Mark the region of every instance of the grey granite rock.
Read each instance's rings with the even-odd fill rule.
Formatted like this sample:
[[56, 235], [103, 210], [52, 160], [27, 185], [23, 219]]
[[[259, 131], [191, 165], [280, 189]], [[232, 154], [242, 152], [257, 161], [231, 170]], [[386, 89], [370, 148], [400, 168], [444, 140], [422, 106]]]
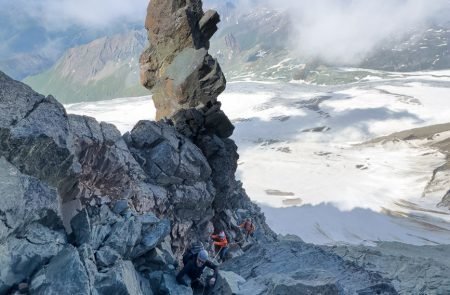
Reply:
[[142, 232], [142, 237], [138, 244], [134, 248], [130, 256], [130, 257], [134, 259], [138, 257], [143, 255], [153, 249], [164, 240], [169, 233], [171, 228], [169, 220], [162, 220], [157, 224], [149, 228]]
[[90, 245], [88, 244], [84, 244], [78, 247], [78, 249], [80, 259], [84, 266], [89, 280], [91, 290], [93, 290], [93, 286], [95, 282], [95, 278], [97, 274], [98, 271], [95, 258], [94, 251]]
[[68, 246], [52, 259], [46, 267], [41, 269], [32, 279], [30, 289], [31, 294], [55, 295], [58, 294], [78, 294], [82, 295], [89, 294], [91, 289], [89, 279], [84, 266], [80, 259], [78, 252], [74, 247]]
[[62, 224], [59, 197], [55, 190], [50, 188], [35, 178], [23, 175], [10, 163], [0, 157], [0, 263], [1, 267], [0, 274], [0, 294], [3, 294], [14, 285], [19, 283], [28, 278], [36, 271], [40, 269], [48, 260], [59, 252], [67, 241]]
[[445, 294], [450, 288], [450, 257], [442, 254], [450, 252], [450, 246], [446, 245], [430, 246], [416, 246], [399, 243], [382, 242], [375, 247], [359, 246], [342, 246], [329, 248], [325, 248], [334, 252], [345, 260], [356, 264], [368, 270], [379, 273], [388, 278], [392, 278], [392, 283], [400, 294]]
[[241, 290], [241, 286], [246, 283], [246, 280], [237, 274], [233, 272], [225, 271], [220, 271], [215, 285], [212, 291], [213, 295], [214, 294], [233, 295], [242, 293]]
[[325, 251], [319, 247], [298, 241], [288, 240], [282, 240], [274, 243], [267, 243], [255, 245], [242, 256], [226, 262], [221, 269], [235, 272], [244, 278], [247, 282], [241, 286], [241, 294], [262, 294], [276, 290], [275, 294], [299, 294], [306, 293], [316, 294], [321, 292], [327, 294], [357, 294], [361, 290], [382, 290], [386, 294], [397, 294], [397, 292], [389, 279], [383, 277], [378, 272], [373, 272], [345, 261], [338, 256]]
[[152, 295], [153, 293], [148, 280], [144, 279], [139, 273], [137, 273], [131, 261], [122, 261], [118, 263], [106, 273], [98, 273], [95, 284], [95, 288], [99, 295], [121, 294], [126, 295]]
[[135, 246], [138, 242], [141, 237], [141, 233], [142, 225], [135, 217], [131, 217], [130, 219], [126, 220], [122, 220], [117, 222], [113, 225], [108, 237], [105, 241], [104, 245], [108, 246], [116, 251], [120, 256], [128, 258], [131, 254]]
[[199, 181], [206, 181], [210, 176], [211, 170], [207, 162], [200, 149], [189, 140], [180, 134], [172, 127], [159, 122], [140, 121], [129, 134], [124, 136], [131, 151], [136, 160], [148, 174], [160, 184], [164, 185], [188, 183], [192, 184]]
[[164, 295], [192, 295], [193, 293], [192, 289], [183, 285], [178, 284], [178, 283], [175, 278], [175, 276], [168, 274], [163, 274], [162, 277], [160, 284], [159, 290], [159, 294]]
[[0, 294], [7, 294], [8, 290], [18, 283], [28, 280], [32, 275], [43, 267], [53, 257], [62, 250], [66, 242], [66, 238], [64, 233], [54, 231], [42, 225], [36, 223], [29, 226], [21, 233], [16, 236], [10, 236], [0, 244], [0, 263], [1, 267], [0, 274]]
[[102, 268], [106, 268], [111, 266], [115, 264], [122, 256], [116, 251], [110, 247], [108, 246], [104, 246], [97, 251], [95, 252], [96, 264], [98, 267]]
[[52, 96], [45, 97], [36, 93], [29, 87], [12, 79], [0, 72], [0, 126], [0, 156], [3, 156], [23, 173], [34, 176], [47, 183], [59, 189], [60, 194], [71, 196], [75, 194], [73, 188], [77, 182], [76, 178], [80, 170], [79, 164], [75, 162], [68, 146], [67, 139], [69, 128], [67, 120], [67, 115], [62, 105], [57, 102]]

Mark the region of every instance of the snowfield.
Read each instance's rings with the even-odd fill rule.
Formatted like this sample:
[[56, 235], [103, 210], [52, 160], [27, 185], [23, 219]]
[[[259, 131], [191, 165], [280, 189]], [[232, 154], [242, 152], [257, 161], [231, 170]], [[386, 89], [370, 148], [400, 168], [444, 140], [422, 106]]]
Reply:
[[[424, 72], [409, 74], [391, 74], [385, 79], [365, 79], [358, 83], [336, 86], [320, 86], [296, 83], [264, 82], [231, 82], [220, 99], [224, 110], [237, 127], [233, 137], [239, 147], [240, 156], [238, 174], [251, 198], [262, 206], [270, 226], [278, 233], [299, 235], [305, 241], [320, 244], [359, 243], [370, 244], [379, 241], [396, 241], [419, 245], [436, 244], [450, 244], [450, 210], [436, 206], [450, 188], [450, 177], [441, 177], [436, 187], [427, 187], [435, 169], [445, 163], [445, 155], [430, 146], [434, 139], [400, 141], [396, 140], [367, 143], [371, 139], [408, 129], [450, 122], [450, 72]], [[66, 106], [69, 113], [85, 114], [115, 124], [122, 133], [131, 129], [139, 119], [154, 119], [154, 108], [150, 97], [118, 99], [104, 102], [75, 104]], [[443, 133], [440, 138], [450, 137], [450, 133]]]

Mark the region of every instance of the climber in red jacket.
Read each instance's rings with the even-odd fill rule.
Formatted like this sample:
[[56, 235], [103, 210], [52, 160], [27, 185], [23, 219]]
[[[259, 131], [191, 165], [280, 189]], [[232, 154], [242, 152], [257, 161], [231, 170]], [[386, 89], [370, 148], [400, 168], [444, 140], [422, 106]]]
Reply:
[[222, 231], [217, 235], [211, 235], [212, 241], [213, 239], [213, 245], [214, 243], [216, 254], [217, 252], [222, 262], [225, 261], [225, 258], [228, 251], [228, 242], [225, 234], [224, 231]]

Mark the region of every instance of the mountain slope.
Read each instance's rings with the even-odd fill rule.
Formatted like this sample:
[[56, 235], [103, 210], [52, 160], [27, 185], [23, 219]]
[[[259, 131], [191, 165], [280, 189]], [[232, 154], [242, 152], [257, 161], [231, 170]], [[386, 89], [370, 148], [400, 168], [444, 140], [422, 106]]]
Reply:
[[38, 75], [27, 78], [23, 81], [41, 93], [55, 95], [64, 103], [105, 99], [118, 97], [143, 95], [149, 93], [139, 83], [139, 70], [138, 57], [146, 45], [147, 41], [144, 31], [131, 31], [131, 32], [95, 40], [88, 44], [68, 50], [60, 60], [49, 70]]

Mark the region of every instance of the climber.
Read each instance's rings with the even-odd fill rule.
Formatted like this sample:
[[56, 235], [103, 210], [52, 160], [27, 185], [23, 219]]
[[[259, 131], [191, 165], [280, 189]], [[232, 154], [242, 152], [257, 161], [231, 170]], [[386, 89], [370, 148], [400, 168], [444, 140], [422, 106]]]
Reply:
[[[208, 252], [203, 249], [196, 254], [196, 259], [191, 259], [185, 264], [183, 268], [176, 277], [177, 282], [182, 285], [189, 286], [187, 281], [186, 276], [191, 280], [191, 288], [196, 289], [203, 289], [206, 287], [213, 287], [215, 283], [217, 277], [218, 267], [214, 264], [208, 260]], [[205, 286], [200, 279], [206, 266], [207, 267], [215, 271], [213, 277], [209, 279], [208, 286]]]
[[183, 264], [184, 265], [186, 265], [190, 260], [194, 260], [196, 259], [198, 254], [201, 250], [205, 250], [203, 243], [200, 241], [190, 244], [192, 245], [185, 251], [182, 258]]
[[224, 231], [222, 231], [218, 234], [220, 235], [211, 235], [211, 237], [213, 241], [213, 245], [215, 246], [215, 250], [218, 254], [222, 262], [225, 261], [225, 258], [228, 251], [228, 242], [225, 234]]
[[252, 236], [252, 238], [254, 233], [256, 229], [256, 228], [251, 219], [252, 218], [247, 218], [239, 227], [244, 229], [246, 233], [246, 235], [245, 240], [247, 241], [249, 236]]

